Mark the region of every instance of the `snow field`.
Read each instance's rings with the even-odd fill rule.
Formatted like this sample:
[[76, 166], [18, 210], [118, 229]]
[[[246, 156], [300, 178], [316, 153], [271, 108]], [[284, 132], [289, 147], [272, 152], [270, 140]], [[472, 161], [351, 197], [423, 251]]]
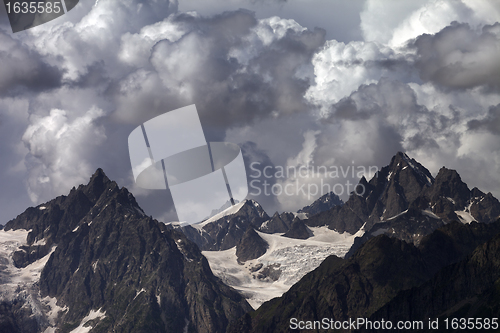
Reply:
[[[237, 263], [236, 247], [223, 251], [202, 251], [208, 260], [213, 273], [226, 283], [242, 293], [252, 307], [256, 309], [263, 303], [275, 297], [279, 297], [306, 274], [319, 266], [324, 259], [332, 254], [341, 257], [345, 255], [351, 247], [355, 237], [347, 233], [340, 234], [325, 227], [310, 227], [314, 235], [306, 240], [287, 238], [277, 234], [267, 234], [256, 231], [269, 245], [267, 252], [262, 256], [256, 259], [247, 261], [243, 264]], [[262, 278], [257, 276], [267, 267], [282, 271], [279, 277], [275, 282], [270, 277]], [[263, 265], [260, 269], [252, 273], [259, 265]]]

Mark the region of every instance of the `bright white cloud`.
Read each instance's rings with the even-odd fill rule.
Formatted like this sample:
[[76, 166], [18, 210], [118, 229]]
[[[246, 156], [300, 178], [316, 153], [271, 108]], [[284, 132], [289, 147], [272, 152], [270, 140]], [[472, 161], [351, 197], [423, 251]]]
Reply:
[[28, 189], [31, 200], [35, 203], [50, 199], [61, 193], [65, 193], [76, 184], [84, 183], [88, 180], [88, 175], [93, 173], [89, 160], [106, 138], [103, 127], [95, 121], [104, 116], [104, 112], [96, 108], [92, 108], [82, 116], [70, 121], [66, 111], [57, 109], [51, 110], [49, 115], [44, 117], [32, 115], [30, 119], [31, 123], [26, 130], [22, 139], [29, 152], [26, 159], [28, 174]]
[[342, 98], [357, 90], [360, 85], [377, 82], [382, 77], [396, 78], [404, 81], [412, 78], [416, 73], [407, 62], [410, 55], [399, 53], [388, 46], [373, 42], [353, 42], [346, 44], [335, 41], [328, 41], [321, 50], [314, 55], [312, 62], [314, 67], [315, 83], [308, 90], [306, 96], [312, 103], [319, 104], [323, 107], [323, 115], [327, 115], [330, 111], [325, 104], [327, 102], [332, 104], [337, 102]]
[[434, 34], [447, 26], [452, 22], [467, 23], [474, 27], [482, 25], [495, 23], [500, 15], [500, 5], [495, 1], [479, 0], [481, 1], [467, 0], [434, 0], [400, 1], [368, 0], [361, 15], [361, 27], [366, 41], [376, 41], [395, 47], [399, 46], [423, 34]]

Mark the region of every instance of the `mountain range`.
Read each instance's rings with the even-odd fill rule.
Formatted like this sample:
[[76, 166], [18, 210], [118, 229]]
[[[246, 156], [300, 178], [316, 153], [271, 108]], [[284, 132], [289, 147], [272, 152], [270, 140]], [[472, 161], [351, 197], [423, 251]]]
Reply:
[[[70, 332], [78, 328], [92, 328], [92, 332], [222, 332], [232, 319], [242, 315], [251, 308], [242, 296], [213, 275], [207, 261], [198, 248], [181, 233], [145, 215], [129, 192], [108, 179], [100, 168], [92, 177], [88, 185], [72, 189], [68, 196], [62, 196], [37, 207], [29, 208], [15, 219], [6, 224], [3, 232], [8, 234], [21, 230], [31, 230], [27, 234], [26, 243], [13, 252], [11, 259], [3, 254], [4, 267], [1, 272], [1, 278], [5, 289], [12, 287], [10, 298], [4, 298], [0, 307], [0, 332], [43, 332], [49, 329], [55, 329], [59, 332]], [[39, 279], [32, 281], [15, 279], [19, 274], [35, 265], [40, 266], [40, 260], [44, 261], [38, 272]]]
[[0, 332], [226, 332], [290, 332], [290, 317], [313, 321], [328, 318], [339, 320], [360, 317], [372, 319], [413, 320], [451, 316], [499, 316], [500, 274], [499, 263], [500, 203], [493, 195], [467, 186], [455, 171], [443, 167], [434, 178], [426, 168], [403, 153], [399, 153], [368, 182], [363, 176], [345, 203], [331, 192], [296, 212], [276, 212], [270, 217], [255, 200], [245, 200], [220, 211], [214, 211], [211, 217], [197, 224], [186, 226], [162, 223], [146, 215], [130, 192], [108, 179], [102, 170], [98, 169], [87, 184], [72, 189], [69, 194], [29, 209], [5, 225], [0, 234]]

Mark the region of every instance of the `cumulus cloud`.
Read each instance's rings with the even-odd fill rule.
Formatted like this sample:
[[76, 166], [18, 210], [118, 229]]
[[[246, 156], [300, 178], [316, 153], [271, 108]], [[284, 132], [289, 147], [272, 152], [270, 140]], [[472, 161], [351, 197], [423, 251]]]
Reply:
[[[472, 185], [484, 185], [484, 190], [493, 190], [499, 183], [500, 154], [498, 144], [498, 107], [500, 103], [498, 74], [499, 5], [490, 1], [421, 0], [408, 2], [366, 1], [360, 25], [365, 40], [347, 41], [325, 40], [325, 30], [308, 28], [300, 21], [273, 16], [264, 18], [244, 9], [210, 16], [179, 12], [176, 1], [98, 0], [95, 4], [82, 3], [68, 14], [65, 23], [53, 21], [18, 35], [0, 34], [0, 59], [4, 65], [0, 70], [0, 126], [15, 123], [20, 134], [9, 137], [1, 151], [16, 156], [18, 162], [8, 166], [26, 172], [30, 198], [35, 202], [65, 193], [72, 186], [85, 182], [97, 166], [104, 166], [111, 177], [134, 189], [126, 146], [127, 136], [138, 124], [170, 110], [196, 103], [208, 142], [224, 140], [240, 144], [247, 164], [257, 161], [262, 166], [299, 167], [308, 163], [318, 166], [384, 166], [398, 150], [405, 150], [435, 172], [443, 165], [456, 168]], [[144, 191], [136, 191], [147, 211], [159, 217], [170, 218], [174, 215], [168, 193], [150, 195]], [[295, 197], [254, 197], [269, 210], [298, 209], [312, 199], [299, 194]], [[270, 184], [320, 184], [320, 178], [295, 179], [269, 179]], [[345, 181], [357, 182], [358, 173], [338, 179], [326, 179], [330, 185]], [[11, 109], [22, 110], [23, 119], [13, 122]], [[22, 59], [23, 67], [13, 60]]]
[[434, 35], [423, 35], [417, 38], [413, 45], [417, 48], [417, 58], [416, 65], [423, 80], [432, 82], [445, 87], [463, 89], [484, 85], [496, 90], [500, 89], [500, 23], [484, 26], [480, 32], [473, 31], [468, 24], [454, 23]]
[[486, 116], [481, 119], [476, 119], [472, 120], [467, 123], [469, 129], [477, 131], [480, 130], [485, 130], [493, 134], [500, 135], [500, 104], [495, 106], [490, 107]]
[[75, 22], [68, 21], [58, 25], [44, 25], [32, 30], [30, 35], [26, 36], [27, 41], [32, 45], [53, 64], [56, 64], [65, 71], [64, 79], [69, 80], [76, 80], [81, 76], [86, 74], [89, 68], [96, 63], [104, 64], [103, 69], [110, 75], [120, 75], [116, 72], [124, 70], [116, 60], [116, 51], [119, 47], [121, 35], [128, 33], [136, 33], [144, 26], [161, 21], [177, 10], [177, 1], [155, 1], [147, 2], [135, 0], [120, 1], [116, 0], [106, 0], [104, 1], [97, 1], [87, 14], [80, 18]]
[[[346, 44], [335, 41], [327, 41], [320, 51], [315, 54], [312, 61], [315, 80], [308, 90], [305, 96], [311, 103], [320, 105], [322, 117], [327, 117], [331, 110], [329, 105], [334, 104], [357, 90], [360, 86], [378, 82], [380, 78], [385, 77], [399, 80], [403, 82], [412, 82], [418, 79], [418, 74], [414, 67], [414, 55], [409, 52], [399, 52], [385, 45], [375, 42], [365, 42], [357, 41]], [[345, 117], [350, 117], [347, 103], [336, 107], [344, 110]]]
[[499, 2], [483, 0], [428, 0], [391, 2], [380, 0], [367, 0], [361, 16], [361, 27], [366, 41], [375, 41], [395, 47], [401, 46], [410, 40], [424, 34], [433, 34], [438, 32], [454, 21], [462, 23], [467, 23], [474, 27], [496, 23], [500, 14], [500, 7]]
[[82, 116], [71, 120], [65, 110], [52, 109], [49, 115], [44, 117], [36, 116], [31, 117], [31, 123], [26, 130], [22, 139], [29, 153], [26, 159], [28, 174], [28, 189], [30, 197], [33, 203], [38, 203], [42, 200], [49, 200], [59, 194], [68, 192], [73, 185], [88, 182], [85, 176], [92, 173], [88, 160], [99, 146], [106, 138], [103, 127], [96, 122], [105, 115], [102, 110], [93, 107]]
[[[209, 136], [220, 139], [224, 130], [232, 126], [253, 123], [256, 119], [269, 117], [273, 113], [290, 114], [304, 111], [309, 107], [302, 97], [309, 84], [308, 77], [309, 62], [314, 53], [324, 42], [324, 31], [319, 30], [311, 31], [304, 29], [294, 21], [275, 18], [256, 20], [251, 12], [242, 10], [219, 15], [209, 19], [190, 15], [180, 15], [155, 27], [145, 39], [145, 30], [135, 35], [127, 35], [123, 40], [121, 58], [131, 62], [143, 61], [134, 48], [137, 38], [152, 46], [147, 56], [148, 65], [131, 74], [119, 84], [118, 107], [114, 116], [125, 121], [134, 121], [147, 119], [173, 108], [190, 103], [196, 103], [204, 124], [208, 125]], [[148, 105], [141, 114], [137, 112], [137, 99]], [[180, 27], [176, 31], [172, 24]], [[168, 32], [175, 30], [176, 34]]]
[[[312, 69], [310, 60], [316, 49], [324, 43], [324, 30], [309, 31], [293, 20], [286, 20], [275, 17], [258, 21], [253, 13], [243, 10], [205, 18], [192, 13], [168, 15], [175, 11], [175, 3], [164, 4], [162, 8], [143, 8], [138, 1], [128, 1], [118, 4], [110, 0], [99, 2], [79, 20], [69, 21], [61, 25], [45, 26], [23, 37], [25, 43], [50, 65], [58, 67], [64, 75], [59, 87], [50, 93], [35, 95], [30, 102], [31, 123], [22, 139], [30, 153], [25, 158], [30, 177], [28, 182], [30, 197], [35, 201], [64, 193], [64, 189], [85, 181], [92, 172], [91, 168], [102, 155], [96, 152], [97, 144], [91, 145], [79, 157], [87, 161], [78, 168], [62, 166], [73, 164], [75, 153], [60, 159], [59, 153], [81, 150], [81, 142], [76, 138], [60, 144], [61, 136], [55, 134], [58, 128], [68, 128], [81, 134], [83, 142], [91, 132], [99, 144], [119, 144], [118, 138], [106, 139], [105, 133], [114, 123], [137, 124], [172, 109], [193, 103], [198, 105], [207, 140], [222, 140], [227, 129], [235, 126], [251, 124], [258, 120], [303, 112], [310, 107], [302, 97], [308, 86]], [[127, 156], [123, 156], [124, 162], [117, 172], [123, 179], [128, 167]], [[97, 127], [90, 125], [105, 115], [111, 121]], [[98, 116], [88, 111], [90, 102], [103, 110]], [[126, 140], [126, 131], [114, 129], [113, 133]], [[88, 125], [81, 130], [75, 129], [82, 123]], [[134, 22], [129, 24], [130, 17], [134, 17]], [[65, 110], [62, 114], [54, 109]]]

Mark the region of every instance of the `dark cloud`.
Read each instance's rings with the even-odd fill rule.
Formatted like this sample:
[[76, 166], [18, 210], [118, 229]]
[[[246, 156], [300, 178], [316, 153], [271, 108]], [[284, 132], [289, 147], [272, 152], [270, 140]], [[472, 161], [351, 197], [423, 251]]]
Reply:
[[335, 122], [341, 120], [349, 120], [353, 121], [360, 120], [365, 120], [375, 116], [387, 117], [390, 123], [405, 122], [409, 119], [418, 117], [420, 114], [428, 112], [425, 107], [421, 106], [417, 101], [415, 92], [406, 84], [397, 80], [393, 80], [385, 78], [381, 78], [377, 83], [366, 85], [361, 85], [358, 89], [349, 96], [332, 105], [330, 116], [324, 120], [327, 122]]
[[453, 23], [434, 35], [425, 34], [418, 37], [411, 46], [416, 48], [417, 52], [416, 68], [420, 71], [421, 78], [425, 81], [430, 81], [443, 87], [455, 89], [465, 89], [480, 86], [486, 86], [498, 91], [500, 87], [500, 59], [499, 55], [500, 45], [500, 23], [485, 26], [479, 33], [466, 24]]
[[500, 104], [495, 106], [490, 107], [486, 116], [480, 119], [471, 120], [467, 124], [469, 130], [477, 131], [484, 130], [496, 135], [500, 135]]
[[411, 150], [424, 149], [439, 149], [439, 146], [437, 142], [433, 138], [428, 136], [423, 133], [417, 133], [408, 139], [407, 149]]
[[52, 89], [61, 85], [62, 71], [59, 69], [44, 62], [39, 54], [18, 40], [14, 39], [8, 34], [0, 30], [0, 96], [14, 96], [26, 93], [35, 93]]
[[366, 0], [310, 0], [306, 1], [272, 0], [233, 0], [229, 1], [211, 0], [183, 0], [179, 2], [179, 9], [182, 11], [196, 10], [200, 15], [211, 16], [226, 11], [234, 11], [240, 8], [245, 8], [254, 11], [257, 18], [261, 19], [276, 16], [288, 19], [293, 19], [302, 26], [312, 30], [316, 27], [325, 29], [327, 39], [333, 39], [347, 43], [353, 40], [362, 40], [362, 36], [360, 26], [360, 11], [362, 11]]
[[366, 110], [358, 110], [356, 103], [351, 97], [346, 97], [341, 100], [337, 103], [331, 107], [332, 117], [330, 117], [330, 121], [332, 118], [350, 120], [367, 119], [370, 117], [370, 113]]
[[248, 183], [250, 186], [255, 179], [254, 186], [260, 188], [263, 192], [259, 195], [252, 195], [258, 193], [258, 191], [251, 187], [249, 187], [249, 199], [253, 199], [260, 203], [266, 211], [275, 210], [279, 208], [279, 204], [275, 196], [264, 195], [262, 183], [266, 180], [270, 187], [276, 183], [276, 178], [268, 178], [264, 177], [264, 168], [269, 167], [272, 171], [274, 168], [274, 164], [264, 151], [258, 147], [255, 142], [248, 141], [240, 145], [245, 163]]

